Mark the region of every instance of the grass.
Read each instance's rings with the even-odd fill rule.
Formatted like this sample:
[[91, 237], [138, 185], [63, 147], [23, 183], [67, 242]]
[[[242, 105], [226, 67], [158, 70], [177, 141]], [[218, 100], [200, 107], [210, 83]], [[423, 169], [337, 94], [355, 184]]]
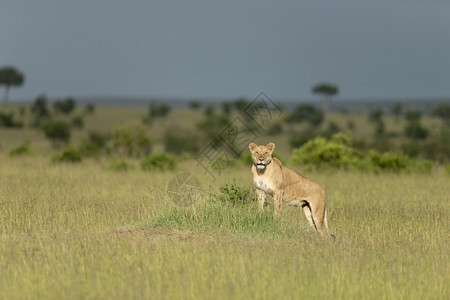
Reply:
[[166, 299], [274, 299], [323, 298], [406, 299], [449, 299], [449, 212], [448, 189], [450, 177], [438, 171], [432, 175], [337, 173], [311, 173], [306, 175], [322, 184], [327, 191], [330, 231], [337, 236], [336, 242], [321, 238], [310, 230], [300, 210], [284, 206], [281, 217], [275, 219], [270, 212], [258, 213], [254, 204], [233, 207], [214, 200], [219, 186], [236, 178], [240, 185], [251, 184], [251, 174], [247, 167], [235, 167], [206, 188], [194, 208], [175, 207], [165, 195], [165, 187], [175, 172], [144, 172], [137, 168], [128, 172], [117, 172], [107, 169], [102, 161], [85, 160], [79, 164], [51, 164], [47, 157], [36, 155], [15, 159], [3, 154], [0, 160], [0, 299], [38, 299], [57, 298], [74, 299], [143, 298]]
[[[77, 164], [49, 162], [55, 151], [40, 131], [27, 127], [23, 129], [0, 129], [0, 299], [115, 299], [120, 298], [189, 299], [297, 299], [301, 298], [332, 299], [449, 299], [450, 290], [448, 286], [450, 250], [449, 246], [450, 208], [448, 193], [450, 178], [441, 168], [435, 168], [431, 174], [369, 174], [345, 172], [306, 173], [300, 168], [294, 168], [321, 184], [327, 192], [330, 231], [337, 236], [336, 242], [321, 238], [310, 229], [300, 209], [284, 206], [281, 217], [273, 217], [270, 204], [265, 213], [256, 212], [256, 202], [234, 206], [218, 201], [219, 187], [234, 181], [247, 188], [252, 185], [250, 168], [239, 163], [222, 172], [215, 182], [210, 182], [193, 160], [181, 161], [176, 170], [144, 172], [136, 159], [120, 160], [116, 157], [84, 160]], [[86, 116], [84, 130], [74, 130], [72, 142], [76, 145], [89, 130], [111, 131], [118, 124], [138, 122], [146, 113], [146, 108], [99, 108], [94, 115]], [[193, 172], [204, 186], [194, 207], [184, 208], [173, 205], [165, 191], [169, 181], [179, 171]], [[166, 119], [157, 121], [148, 128], [156, 144], [154, 151], [161, 151], [161, 136], [167, 128], [195, 128], [195, 122], [204, 117], [201, 112], [174, 110]], [[353, 120], [355, 138], [372, 137], [373, 129], [366, 116], [334, 114], [326, 117], [345, 129], [348, 121]], [[258, 138], [257, 143], [273, 141], [277, 144], [277, 153], [288, 160], [290, 156], [289, 137], [286, 133], [279, 136]], [[400, 133], [405, 124], [386, 116], [387, 131]], [[11, 158], [10, 151], [22, 145], [29, 145], [32, 154]], [[437, 132], [440, 123], [430, 118], [424, 118], [424, 123]]]

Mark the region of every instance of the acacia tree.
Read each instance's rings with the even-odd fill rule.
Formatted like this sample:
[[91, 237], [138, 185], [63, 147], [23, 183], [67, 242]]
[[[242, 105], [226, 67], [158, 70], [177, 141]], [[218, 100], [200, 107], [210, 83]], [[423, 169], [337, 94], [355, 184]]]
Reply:
[[24, 80], [24, 75], [13, 67], [7, 66], [0, 68], [0, 85], [4, 85], [5, 89], [4, 104], [7, 105], [8, 101], [9, 91], [11, 87], [20, 86], [23, 84]]
[[323, 96], [321, 104], [322, 109], [324, 113], [328, 112], [329, 104], [331, 100], [331, 98], [339, 93], [339, 89], [338, 86], [328, 83], [319, 83], [312, 88], [312, 93], [314, 94], [318, 94]]

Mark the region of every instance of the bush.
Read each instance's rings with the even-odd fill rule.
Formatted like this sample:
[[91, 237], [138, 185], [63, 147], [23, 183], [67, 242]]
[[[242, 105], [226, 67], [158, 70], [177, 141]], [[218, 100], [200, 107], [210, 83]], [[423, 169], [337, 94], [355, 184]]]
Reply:
[[19, 121], [15, 121], [14, 118], [14, 113], [12, 112], [8, 113], [4, 113], [0, 112], [0, 127], [15, 128], [21, 128], [23, 127], [23, 123]]
[[436, 117], [441, 118], [445, 124], [448, 124], [450, 121], [450, 105], [448, 104], [443, 104], [438, 106], [433, 110], [432, 115]]
[[46, 118], [50, 116], [50, 113], [47, 106], [47, 97], [44, 95], [40, 95], [34, 102], [31, 107], [31, 111], [34, 116], [36, 120], [36, 123], [39, 123], [39, 119]]
[[98, 131], [90, 131], [87, 137], [81, 140], [80, 149], [84, 155], [89, 156], [97, 156], [103, 152], [109, 152], [109, 149], [107, 147], [108, 142], [110, 138], [110, 137], [107, 133], [103, 133]]
[[25, 144], [25, 145], [18, 146], [18, 147], [13, 149], [9, 152], [9, 156], [13, 157], [18, 156], [22, 156], [31, 154], [32, 152], [29, 146]]
[[369, 121], [375, 123], [382, 121], [384, 114], [384, 112], [382, 108], [377, 108], [370, 113], [368, 117]]
[[320, 134], [323, 136], [327, 138], [331, 138], [334, 135], [340, 132], [340, 129], [336, 122], [332, 121], [330, 121], [327, 126], [327, 128]]
[[170, 106], [166, 104], [160, 104], [158, 105], [154, 102], [153, 102], [149, 104], [148, 117], [150, 117], [152, 119], [156, 118], [161, 117], [163, 118], [167, 116], [171, 110]]
[[85, 114], [93, 114], [95, 111], [95, 105], [91, 103], [90, 103], [86, 105], [84, 111]]
[[239, 112], [244, 112], [246, 108], [250, 105], [251, 102], [248, 100], [244, 98], [240, 98], [233, 100], [231, 103], [234, 108]]
[[428, 173], [428, 175], [431, 171], [433, 166], [433, 162], [430, 160], [410, 160], [409, 162], [408, 171], [416, 173]]
[[291, 123], [296, 123], [307, 122], [312, 126], [318, 126], [323, 122], [324, 116], [323, 112], [320, 110], [315, 108], [313, 105], [309, 104], [301, 104], [296, 107], [293, 113], [287, 116], [286, 121], [286, 122]]
[[417, 110], [412, 109], [405, 112], [405, 116], [406, 121], [411, 122], [419, 122], [421, 119], [422, 114], [421, 112]]
[[267, 130], [267, 134], [270, 135], [277, 135], [282, 133], [283, 132], [283, 128], [281, 123], [273, 123]]
[[53, 162], [64, 162], [77, 163], [82, 161], [82, 153], [76, 148], [72, 146], [69, 146], [61, 152], [53, 156], [52, 159]]
[[306, 169], [354, 169], [364, 171], [387, 171], [398, 172], [402, 171], [417, 172], [430, 172], [432, 167], [432, 162], [424, 160], [413, 160], [401, 153], [387, 152], [381, 153], [372, 149], [367, 154], [352, 147], [352, 139], [348, 136], [340, 133], [335, 135], [330, 139], [326, 139], [322, 137], [318, 137], [310, 141], [300, 148], [293, 150], [292, 161], [296, 164], [303, 164]]
[[307, 142], [312, 139], [317, 135], [312, 132], [313, 131], [305, 131], [307, 132], [297, 133], [290, 138], [289, 142], [291, 147], [293, 148], [297, 148], [303, 145]]
[[442, 163], [446, 163], [450, 161], [450, 128], [444, 126], [440, 133], [424, 141], [413, 140], [408, 143], [402, 145], [402, 148], [405, 153], [411, 157], [420, 157], [433, 160]]
[[212, 118], [215, 114], [215, 109], [213, 105], [209, 105], [205, 107], [204, 112], [205, 116], [209, 118]]
[[196, 100], [193, 100], [189, 102], [189, 108], [193, 110], [198, 110], [201, 106], [201, 102]]
[[426, 139], [428, 135], [429, 131], [418, 122], [411, 122], [413, 123], [409, 123], [405, 128], [405, 135], [410, 138], [415, 139]]
[[53, 106], [55, 111], [59, 113], [62, 113], [68, 115], [72, 113], [72, 112], [75, 108], [76, 104], [74, 99], [70, 97], [69, 97], [64, 100], [59, 100], [54, 102]]
[[306, 168], [322, 168], [326, 167], [339, 168], [346, 168], [353, 167], [359, 164], [362, 156], [362, 153], [350, 146], [351, 138], [343, 134], [336, 134], [329, 140], [323, 137], [318, 137], [305, 143], [302, 147], [293, 150], [292, 163], [305, 165]]
[[48, 138], [56, 145], [61, 142], [65, 143], [69, 142], [71, 134], [71, 130], [70, 126], [67, 122], [59, 120], [49, 120], [41, 122], [40, 127], [44, 132], [47, 138]]
[[199, 136], [190, 132], [183, 130], [167, 130], [163, 137], [163, 141], [164, 145], [166, 151], [173, 154], [180, 155], [184, 153], [196, 154], [200, 151], [201, 147], [201, 140]]
[[229, 102], [226, 101], [222, 103], [222, 112], [226, 115], [230, 115], [232, 111], [232, 104], [233, 103]]
[[84, 126], [84, 119], [80, 116], [75, 116], [72, 120], [72, 126], [75, 128], [82, 129]]
[[403, 170], [407, 167], [407, 163], [408, 159], [404, 154], [390, 152], [380, 153], [374, 150], [370, 150], [368, 154], [368, 158], [373, 167], [377, 169], [388, 170], [396, 172]]
[[205, 120], [198, 123], [197, 126], [198, 129], [205, 134], [205, 135], [209, 140], [214, 141], [218, 146], [221, 142], [221, 140], [219, 136], [220, 134], [226, 127], [230, 122], [230, 119], [225, 115], [220, 115], [214, 118], [209, 118]]
[[216, 198], [223, 203], [228, 204], [234, 206], [240, 206], [245, 205], [251, 203], [255, 203], [256, 198], [254, 194], [248, 187], [240, 187], [236, 185], [236, 179], [234, 179], [232, 184], [228, 184], [228, 183], [219, 188], [219, 189], [222, 194]]
[[108, 167], [109, 170], [118, 171], [127, 171], [133, 168], [133, 166], [124, 160], [118, 160], [120, 161], [116, 161], [109, 164]]
[[134, 126], [125, 126], [117, 127], [113, 132], [111, 137], [114, 150], [120, 155], [128, 156], [133, 157], [141, 157], [149, 154], [151, 150], [152, 146], [151, 140], [147, 135], [145, 127], [140, 126], [136, 125]]
[[159, 170], [160, 171], [172, 170], [175, 169], [177, 163], [175, 157], [169, 154], [165, 153], [153, 153], [153, 154], [149, 156], [141, 161], [141, 168], [145, 171]]

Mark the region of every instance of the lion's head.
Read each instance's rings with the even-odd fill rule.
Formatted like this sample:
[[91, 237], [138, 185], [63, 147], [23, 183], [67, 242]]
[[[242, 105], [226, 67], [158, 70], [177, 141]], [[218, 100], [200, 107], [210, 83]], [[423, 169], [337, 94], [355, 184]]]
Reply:
[[268, 143], [270, 144], [264, 145], [258, 145], [254, 143], [249, 143], [249, 148], [251, 152], [253, 161], [258, 170], [264, 170], [268, 164], [272, 163], [272, 154], [275, 148], [275, 144], [272, 142]]

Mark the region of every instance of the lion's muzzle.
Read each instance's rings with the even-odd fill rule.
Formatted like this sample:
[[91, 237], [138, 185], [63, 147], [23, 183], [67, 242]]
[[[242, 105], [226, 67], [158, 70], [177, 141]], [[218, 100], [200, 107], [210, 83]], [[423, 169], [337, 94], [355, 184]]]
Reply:
[[260, 162], [256, 164], [257, 169], [260, 169], [261, 170], [266, 168], [266, 165], [262, 162]]

